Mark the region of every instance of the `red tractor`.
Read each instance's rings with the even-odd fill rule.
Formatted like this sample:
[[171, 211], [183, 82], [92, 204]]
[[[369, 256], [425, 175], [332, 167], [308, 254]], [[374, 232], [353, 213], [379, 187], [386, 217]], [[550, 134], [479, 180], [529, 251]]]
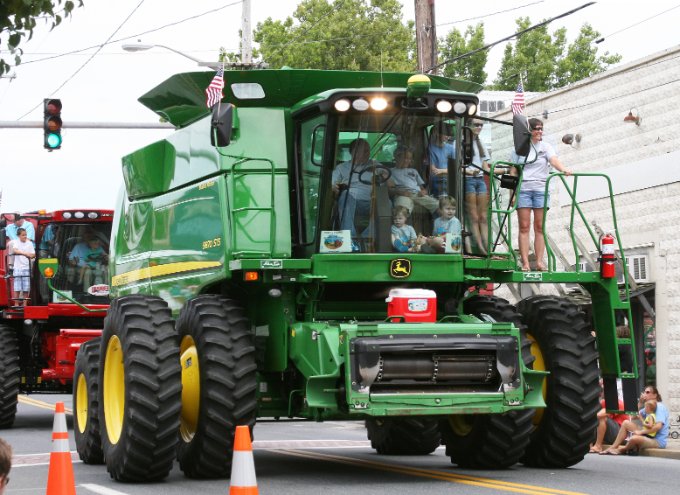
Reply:
[[[109, 210], [89, 210], [61, 210], [49, 213], [38, 211], [23, 214], [7, 213], [0, 214], [0, 428], [11, 427], [15, 419], [19, 393], [71, 393], [76, 354], [82, 343], [100, 335], [108, 305], [108, 252], [113, 212]], [[34, 247], [35, 259], [16, 253], [17, 234], [23, 227]], [[38, 269], [38, 260], [51, 260], [55, 277], [50, 279], [40, 276]]]

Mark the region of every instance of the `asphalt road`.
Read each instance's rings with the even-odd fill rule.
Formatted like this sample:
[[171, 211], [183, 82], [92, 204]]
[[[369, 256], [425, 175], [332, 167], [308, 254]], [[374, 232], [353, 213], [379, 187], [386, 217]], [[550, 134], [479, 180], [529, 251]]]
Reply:
[[[672, 474], [678, 472], [678, 460], [648, 457], [606, 456], [588, 455], [584, 461], [569, 469], [559, 470], [532, 469], [520, 465], [505, 471], [476, 471], [460, 469], [451, 464], [441, 448], [431, 455], [414, 457], [378, 456], [370, 447], [362, 424], [350, 422], [329, 422], [325, 423], [260, 421], [255, 428], [254, 456], [259, 494], [295, 495], [347, 495], [347, 493], [429, 495], [433, 493], [480, 494], [515, 493], [548, 495], [597, 494], [678, 494], [677, 482]], [[21, 398], [15, 427], [0, 434], [13, 445], [15, 458], [6, 495], [45, 495], [53, 419], [52, 404], [63, 400], [68, 411], [71, 406], [71, 396], [36, 395]], [[176, 467], [165, 482], [149, 484], [118, 483], [111, 480], [103, 466], [84, 465], [73, 451], [74, 473], [78, 495], [170, 495], [190, 493], [229, 494], [229, 480], [189, 480]], [[69, 418], [70, 443], [73, 450], [72, 422]]]

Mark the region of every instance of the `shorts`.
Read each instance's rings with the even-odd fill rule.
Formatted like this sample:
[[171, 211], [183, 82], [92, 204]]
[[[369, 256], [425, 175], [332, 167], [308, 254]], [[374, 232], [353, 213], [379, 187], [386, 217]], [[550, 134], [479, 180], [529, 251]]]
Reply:
[[14, 292], [26, 292], [30, 291], [30, 270], [15, 270], [13, 276], [14, 276], [13, 287]]
[[486, 184], [482, 175], [474, 177], [472, 176], [466, 176], [464, 181], [465, 187], [465, 194], [487, 194], [488, 192]]
[[546, 199], [549, 205], [550, 198], [549, 194], [545, 199], [545, 194], [544, 190], [528, 191], [524, 190], [520, 190], [518, 199], [517, 208], [523, 208], [542, 209], [546, 203]]

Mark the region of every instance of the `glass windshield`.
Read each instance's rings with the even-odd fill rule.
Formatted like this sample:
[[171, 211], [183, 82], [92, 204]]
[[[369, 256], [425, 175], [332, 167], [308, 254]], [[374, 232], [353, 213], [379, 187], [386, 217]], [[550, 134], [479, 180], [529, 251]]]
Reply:
[[[57, 272], [52, 281], [53, 287], [63, 294], [73, 298], [81, 303], [100, 304], [108, 304], [108, 260], [111, 225], [107, 223], [80, 224], [50, 223], [41, 228], [41, 234], [38, 240], [38, 258], [56, 258], [58, 262]], [[69, 302], [58, 293], [49, 290], [45, 281], [41, 279], [40, 294], [44, 302]]]
[[321, 208], [319, 253], [347, 252], [391, 252], [460, 253], [462, 244], [460, 214], [456, 199], [455, 184], [448, 180], [448, 173], [456, 170], [460, 145], [459, 120], [398, 109], [394, 112], [368, 112], [338, 114], [334, 127], [332, 159], [324, 162], [330, 169], [330, 194], [321, 195], [328, 204]]

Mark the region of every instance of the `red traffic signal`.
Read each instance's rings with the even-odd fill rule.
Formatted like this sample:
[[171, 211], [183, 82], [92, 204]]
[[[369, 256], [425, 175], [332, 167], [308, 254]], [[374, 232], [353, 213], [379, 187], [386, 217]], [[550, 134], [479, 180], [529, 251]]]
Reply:
[[61, 134], [62, 124], [62, 120], [60, 116], [62, 107], [62, 102], [58, 99], [44, 99], [44, 148], [50, 151], [61, 148], [62, 139]]

